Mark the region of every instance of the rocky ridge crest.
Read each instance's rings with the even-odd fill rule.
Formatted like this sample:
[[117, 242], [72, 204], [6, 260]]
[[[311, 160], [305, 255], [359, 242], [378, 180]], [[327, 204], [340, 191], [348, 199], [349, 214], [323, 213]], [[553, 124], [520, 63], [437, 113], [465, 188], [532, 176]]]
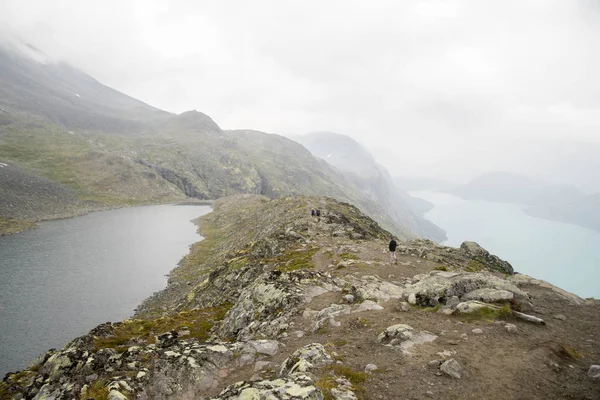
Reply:
[[[599, 304], [521, 274], [513, 274], [511, 265], [470, 242], [456, 249], [421, 239], [400, 243], [397, 265], [390, 262], [386, 249], [390, 234], [354, 207], [328, 198], [289, 197], [272, 200], [254, 194], [218, 200], [214, 211], [199, 221], [205, 240], [193, 246], [190, 253], [171, 274], [168, 287], [142, 304], [132, 320], [103, 324], [59, 350], [49, 350], [23, 371], [6, 376], [0, 386], [1, 399], [288, 399], [395, 399], [400, 397], [461, 399], [474, 398], [485, 391], [489, 398], [593, 398], [599, 394], [594, 365], [600, 357], [597, 335]], [[310, 208], [320, 208], [322, 218], [310, 216]]]

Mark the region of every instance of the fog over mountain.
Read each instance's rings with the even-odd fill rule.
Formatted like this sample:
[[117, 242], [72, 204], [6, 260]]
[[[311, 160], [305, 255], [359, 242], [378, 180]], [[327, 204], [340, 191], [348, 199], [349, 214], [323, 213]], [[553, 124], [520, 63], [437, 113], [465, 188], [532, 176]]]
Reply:
[[297, 8], [275, 0], [251, 2], [235, 1], [218, 2], [115, 0], [94, 3], [65, 0], [51, 2], [6, 0], [0, 4], [1, 38], [16, 36], [45, 52], [51, 60], [68, 60], [110, 87], [167, 111], [203, 110], [227, 129], [253, 129], [290, 135], [319, 130], [342, 132], [361, 142], [392, 175], [434, 177], [463, 183], [485, 172], [500, 170], [518, 172], [553, 183], [572, 183], [589, 194], [600, 191], [600, 182], [597, 178], [600, 128], [600, 52], [600, 4], [595, 0], [482, 2], [475, 0], [384, 2], [307, 1]]

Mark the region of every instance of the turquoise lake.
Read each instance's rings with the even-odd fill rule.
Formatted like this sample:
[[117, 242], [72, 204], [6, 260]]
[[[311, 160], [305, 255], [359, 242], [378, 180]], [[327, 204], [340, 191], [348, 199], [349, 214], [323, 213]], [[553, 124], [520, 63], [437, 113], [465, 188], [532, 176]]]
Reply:
[[600, 233], [574, 225], [531, 217], [524, 212], [527, 206], [522, 205], [472, 200], [465, 200], [449, 194], [432, 191], [417, 191], [409, 193], [413, 196], [427, 200], [436, 206], [424, 216], [447, 232], [448, 239], [444, 244], [455, 247], [467, 240], [475, 241], [492, 253], [511, 263], [516, 271], [544, 280], [583, 297], [591, 297], [600, 298]]

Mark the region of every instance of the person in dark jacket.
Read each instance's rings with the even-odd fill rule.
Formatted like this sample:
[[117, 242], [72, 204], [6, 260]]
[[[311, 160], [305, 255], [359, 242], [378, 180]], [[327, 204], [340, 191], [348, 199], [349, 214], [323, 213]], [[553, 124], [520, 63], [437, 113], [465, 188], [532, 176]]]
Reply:
[[397, 263], [396, 251], [397, 243], [392, 236], [390, 239], [389, 245], [389, 249], [391, 260], [394, 264], [398, 264]]

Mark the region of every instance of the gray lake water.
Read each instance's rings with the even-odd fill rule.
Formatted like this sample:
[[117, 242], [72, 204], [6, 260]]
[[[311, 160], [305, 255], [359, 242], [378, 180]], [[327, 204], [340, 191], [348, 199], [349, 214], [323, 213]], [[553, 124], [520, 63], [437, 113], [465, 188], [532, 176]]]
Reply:
[[38, 229], [11, 236], [0, 237], [0, 378], [7, 372], [25, 368], [35, 357], [51, 348], [60, 348], [73, 338], [83, 335], [100, 323], [125, 319], [133, 314], [135, 308], [147, 297], [166, 286], [166, 275], [188, 251], [191, 244], [202, 239], [191, 220], [210, 212], [211, 207], [192, 205], [157, 205], [98, 212], [75, 218], [41, 223]]
[[466, 240], [476, 241], [490, 252], [510, 262], [517, 271], [546, 281], [583, 297], [593, 297], [600, 298], [600, 233], [575, 225], [531, 217], [523, 211], [526, 207], [522, 205], [462, 199], [448, 194], [431, 191], [410, 192], [412, 196], [428, 200], [436, 206], [424, 217], [439, 226], [447, 232], [448, 239], [445, 244], [456, 247]]

